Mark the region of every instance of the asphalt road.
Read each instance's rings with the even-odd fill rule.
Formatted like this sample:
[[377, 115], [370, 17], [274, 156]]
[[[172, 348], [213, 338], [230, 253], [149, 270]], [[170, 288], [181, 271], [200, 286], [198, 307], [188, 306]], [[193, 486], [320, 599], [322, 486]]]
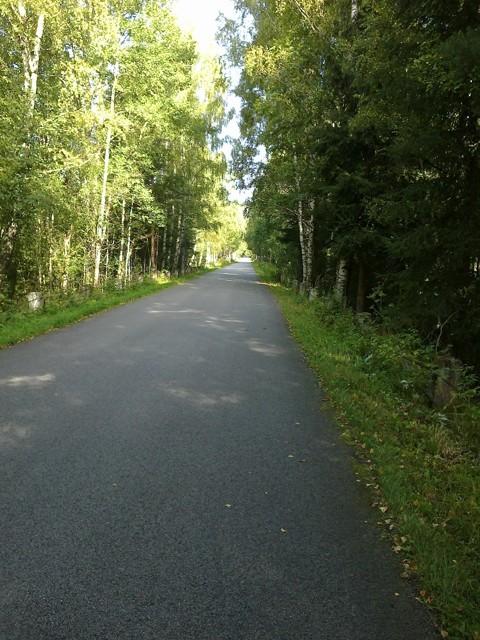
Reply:
[[352, 471], [350, 450], [339, 440], [338, 431], [322, 408], [322, 395], [288, 331], [269, 289], [259, 284], [250, 265], [241, 263], [0, 352], [0, 639], [5, 640], [425, 640], [436, 637], [426, 611], [416, 601], [410, 585], [399, 578], [400, 566], [375, 525], [376, 516]]

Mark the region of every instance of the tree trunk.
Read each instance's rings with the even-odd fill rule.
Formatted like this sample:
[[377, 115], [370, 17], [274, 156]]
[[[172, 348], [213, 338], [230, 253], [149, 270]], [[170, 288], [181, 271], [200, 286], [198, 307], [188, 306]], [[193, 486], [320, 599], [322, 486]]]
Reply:
[[340, 301], [343, 305], [345, 302], [346, 288], [348, 276], [348, 265], [346, 260], [340, 259], [337, 270], [337, 274], [335, 287], [334, 294], [338, 301]]
[[35, 106], [38, 82], [38, 74], [41, 44], [44, 28], [45, 15], [41, 12], [38, 17], [33, 54], [30, 60], [30, 105], [29, 103], [30, 112], [33, 113]]
[[180, 254], [183, 238], [183, 217], [181, 211], [180, 211], [178, 216], [177, 237], [176, 236], [175, 250], [173, 264], [173, 271], [177, 276], [181, 268], [180, 263]]
[[171, 209], [171, 214], [167, 221], [166, 232], [167, 236], [166, 241], [165, 264], [166, 269], [171, 273], [174, 270], [173, 259], [174, 252], [173, 251], [174, 236], [175, 216], [175, 206], [176, 205], [172, 204]]
[[64, 236], [63, 249], [63, 256], [64, 260], [62, 280], [62, 290], [67, 291], [69, 284], [70, 255], [71, 239], [71, 231]]
[[131, 245], [131, 220], [133, 209], [133, 200], [132, 203], [129, 214], [128, 226], [126, 248], [125, 260], [124, 275], [124, 283], [131, 280], [131, 269], [130, 265], [132, 248]]
[[352, 0], [351, 7], [351, 16], [353, 22], [357, 17], [358, 15], [358, 0]]
[[[50, 217], [50, 223], [49, 227], [47, 231], [48, 235], [48, 277], [49, 287], [53, 290], [53, 264], [54, 256], [53, 235], [53, 231], [55, 220], [55, 216], [53, 212]], [[42, 278], [39, 272], [39, 286], [42, 287]]]
[[356, 312], [361, 313], [365, 312], [366, 300], [366, 276], [365, 267], [363, 261], [359, 259], [358, 264], [358, 278], [357, 283], [356, 306]]
[[313, 246], [314, 234], [314, 220], [313, 213], [315, 204], [313, 199], [309, 202], [308, 206], [309, 212], [305, 214], [304, 202], [302, 198], [301, 189], [300, 176], [297, 167], [298, 159], [294, 154], [295, 178], [298, 201], [297, 204], [297, 218], [299, 233], [299, 239], [302, 262], [302, 288], [305, 293], [308, 293], [312, 287]]
[[164, 271], [166, 267], [166, 261], [167, 239], [167, 228], [166, 223], [164, 228], [163, 226], [162, 241], [161, 262], [161, 270]]
[[[33, 46], [29, 43], [27, 24], [27, 11], [23, 0], [18, 0], [17, 9], [20, 25], [21, 51], [24, 75], [24, 91], [27, 98], [29, 116], [33, 115], [35, 107], [38, 83], [38, 74], [40, 55], [45, 22], [45, 14], [41, 11], [38, 16]], [[4, 269], [7, 282], [7, 293], [10, 299], [14, 299], [18, 282], [19, 268], [20, 240], [22, 233], [23, 211], [19, 215], [13, 214], [7, 235], [9, 250]], [[26, 149], [30, 143], [30, 137], [28, 134], [23, 145]], [[29, 130], [27, 125], [26, 131], [27, 135]], [[15, 5], [12, 3], [14, 11]], [[40, 234], [40, 229], [36, 230]]]
[[107, 192], [109, 169], [110, 155], [112, 136], [112, 121], [115, 114], [115, 99], [116, 85], [119, 73], [118, 70], [118, 63], [116, 63], [112, 85], [110, 104], [110, 119], [107, 126], [102, 183], [101, 197], [97, 224], [95, 244], [95, 259], [94, 286], [98, 287], [100, 279], [100, 268], [102, 248], [105, 235], [106, 217], [106, 208]]
[[[22, 52], [22, 59], [24, 67], [24, 88], [29, 100], [29, 114], [32, 115], [34, 111], [37, 93], [38, 83], [38, 75], [41, 47], [44, 30], [45, 20], [45, 14], [41, 11], [38, 16], [34, 40], [32, 49], [31, 50], [27, 38], [24, 39], [24, 46]], [[27, 11], [23, 0], [19, 0], [17, 5], [18, 9], [18, 14], [23, 27], [24, 27], [27, 20]]]
[[313, 263], [314, 241], [314, 211], [315, 203], [313, 199], [309, 201], [309, 210], [308, 215], [304, 218], [303, 223], [304, 260], [303, 284], [305, 293], [309, 293], [313, 285]]
[[118, 263], [117, 278], [117, 283], [123, 283], [124, 265], [124, 259], [125, 237], [125, 221], [126, 203], [125, 199], [122, 199], [121, 220], [121, 227], [120, 246]]
[[304, 220], [303, 201], [299, 198], [297, 206], [297, 218], [299, 233], [299, 238], [301, 254], [302, 264], [302, 281], [304, 280], [306, 271], [306, 259], [305, 248], [304, 225]]
[[154, 277], [157, 273], [158, 248], [158, 233], [152, 225], [151, 232], [150, 255], [150, 275]]
[[110, 242], [109, 233], [107, 229], [105, 233], [106, 245], [105, 265], [104, 274], [104, 282], [108, 282], [108, 273], [110, 257]]

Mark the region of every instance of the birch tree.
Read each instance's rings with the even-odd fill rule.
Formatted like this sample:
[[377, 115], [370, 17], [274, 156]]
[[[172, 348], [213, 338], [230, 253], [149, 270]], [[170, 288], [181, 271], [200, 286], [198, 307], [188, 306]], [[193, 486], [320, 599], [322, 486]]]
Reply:
[[218, 133], [224, 114], [222, 93], [225, 89], [218, 62], [212, 62], [202, 76], [194, 42], [180, 31], [167, 4], [156, 0], [64, 0], [60, 3], [49, 0], [4, 0], [0, 5], [2, 28], [0, 32], [0, 169], [0, 306], [6, 298], [16, 301], [31, 289], [67, 293], [73, 288], [101, 287], [114, 280], [122, 287], [138, 277], [155, 274], [162, 268], [177, 272], [190, 268], [199, 232], [218, 222], [227, 205], [223, 181], [226, 168], [222, 155], [218, 153]]

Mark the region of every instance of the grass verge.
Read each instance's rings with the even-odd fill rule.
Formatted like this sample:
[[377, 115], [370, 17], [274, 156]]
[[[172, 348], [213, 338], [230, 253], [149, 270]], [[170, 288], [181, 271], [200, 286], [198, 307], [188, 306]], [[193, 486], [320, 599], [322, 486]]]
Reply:
[[142, 297], [156, 293], [164, 289], [186, 282], [191, 279], [207, 273], [213, 269], [206, 268], [197, 270], [185, 276], [169, 279], [163, 276], [154, 279], [150, 279], [123, 289], [116, 290], [94, 291], [87, 297], [77, 294], [73, 294], [48, 301], [43, 310], [34, 312], [16, 310], [0, 313], [0, 349], [29, 339], [57, 328], [63, 327], [100, 312], [119, 305], [131, 302]]
[[480, 640], [480, 409], [475, 400], [468, 375], [454, 403], [441, 411], [432, 409], [425, 391], [431, 371], [432, 353], [414, 334], [384, 335], [372, 323], [360, 321], [327, 298], [311, 301], [276, 283], [275, 269], [268, 265], [256, 262], [255, 269], [264, 282], [271, 285], [293, 335], [299, 343], [334, 407], [345, 438], [356, 450], [356, 474], [371, 490], [372, 506], [378, 510], [378, 521], [391, 540], [393, 550], [399, 556], [402, 575], [405, 579], [416, 577], [420, 585], [418, 597], [435, 611], [442, 637], [454, 640]]

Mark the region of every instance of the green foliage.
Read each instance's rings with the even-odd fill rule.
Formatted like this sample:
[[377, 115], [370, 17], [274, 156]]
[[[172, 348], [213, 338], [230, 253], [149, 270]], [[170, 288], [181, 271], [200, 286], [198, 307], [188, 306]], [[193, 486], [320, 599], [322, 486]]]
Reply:
[[[479, 81], [480, 15], [474, 2], [434, 0], [416, 3], [393, 0], [337, 0], [285, 2], [274, 0], [264, 2], [237, 0], [238, 23], [225, 25], [224, 36], [230, 43], [232, 61], [242, 64], [243, 73], [236, 91], [243, 101], [241, 133], [235, 156], [235, 169], [240, 182], [253, 186], [248, 236], [252, 252], [301, 277], [301, 217], [298, 205], [314, 204], [314, 279], [321, 291], [336, 290], [354, 310], [380, 310], [382, 319], [402, 330], [412, 328], [443, 348], [451, 345], [460, 359], [480, 367], [480, 255], [480, 157], [478, 151], [480, 107]], [[342, 265], [347, 277], [345, 282], [335, 278]]]
[[242, 207], [235, 203], [231, 203], [223, 210], [221, 218], [212, 221], [208, 229], [203, 231], [198, 234], [195, 249], [197, 260], [200, 265], [207, 264], [212, 261], [216, 263], [220, 260], [227, 260], [231, 261], [235, 255], [242, 255], [246, 249], [246, 245], [244, 240], [245, 232], [245, 221], [243, 215]]
[[[453, 406], [440, 411], [432, 409], [427, 398], [428, 380], [436, 365], [432, 350], [424, 347], [416, 334], [383, 334], [371, 323], [340, 307], [337, 301], [327, 297], [310, 302], [286, 288], [277, 285], [271, 288], [279, 301], [293, 334], [300, 344], [334, 407], [345, 437], [357, 450], [357, 475], [369, 487], [379, 519], [403, 565], [402, 577], [418, 577], [421, 583], [419, 597], [435, 610], [442, 628], [454, 639], [477, 638], [480, 632], [477, 602], [480, 596], [480, 577], [477, 570], [480, 539], [480, 487], [478, 483], [480, 442], [479, 422], [480, 409], [472, 399], [471, 381], [467, 371]], [[277, 274], [272, 266], [255, 263], [256, 270], [267, 283], [275, 282]]]
[[138, 274], [185, 273], [190, 267], [199, 235], [208, 229], [231, 225], [229, 207], [223, 183], [227, 164], [218, 150], [218, 133], [225, 118], [224, 100], [225, 84], [218, 60], [200, 60], [192, 40], [181, 33], [167, 4], [156, 0], [103, 0], [81, 3], [71, 0], [60, 3], [29, 0], [17, 3], [0, 3], [0, 136], [0, 290], [4, 298], [20, 301], [27, 291], [68, 291], [86, 285], [105, 286], [113, 279], [125, 285]]

